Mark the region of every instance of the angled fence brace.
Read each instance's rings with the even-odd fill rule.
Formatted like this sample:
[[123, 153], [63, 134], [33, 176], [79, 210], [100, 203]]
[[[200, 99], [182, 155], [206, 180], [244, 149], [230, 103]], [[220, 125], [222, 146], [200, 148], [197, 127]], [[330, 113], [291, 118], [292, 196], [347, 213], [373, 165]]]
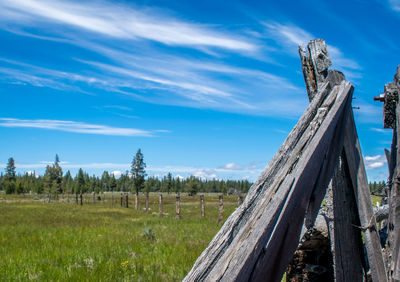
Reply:
[[[350, 109], [349, 117], [346, 123], [345, 129], [346, 133], [344, 143], [344, 148], [332, 179], [326, 202], [332, 204], [330, 216], [333, 222], [330, 226], [330, 235], [334, 266], [334, 276], [336, 281], [361, 281], [363, 277], [364, 260], [360, 230], [355, 227], [361, 224], [364, 238], [373, 281], [387, 281], [381, 248], [374, 215], [362, 156], [355, 125], [352, 109]], [[314, 98], [321, 84], [328, 81], [334, 86], [344, 80], [343, 74], [334, 70], [328, 70], [331, 63], [325, 42], [320, 39], [310, 41], [306, 49], [299, 46], [299, 52], [308, 95], [310, 100]], [[306, 228], [311, 228], [314, 222], [319, 209], [320, 198], [315, 201], [312, 201], [305, 221]]]
[[[302, 64], [307, 63], [307, 68], [303, 68], [310, 104], [277, 153], [251, 188], [243, 204], [231, 215], [211, 242], [197, 260], [183, 281], [280, 281], [285, 270], [291, 259], [298, 244], [305, 216], [307, 212], [306, 222], [313, 222], [338, 161], [340, 155], [342, 155], [344, 167], [350, 176], [359, 213], [374, 281], [387, 281], [381, 277], [385, 272], [381, 253], [376, 251], [377, 230], [373, 228], [374, 219], [369, 196], [364, 167], [351, 108], [351, 101], [353, 88], [340, 73], [328, 70], [330, 62], [325, 43], [321, 40], [310, 41], [309, 61], [302, 55]], [[349, 179], [346, 175], [342, 179]]]
[[197, 260], [183, 281], [244, 281], [248, 280], [261, 281], [280, 281], [285, 270], [291, 259], [298, 244], [301, 229], [306, 211], [309, 206], [310, 199], [316, 194], [323, 193], [331, 178], [339, 156], [343, 148], [344, 132], [345, 125], [350, 108], [353, 89], [350, 83], [343, 81], [339, 85], [333, 86], [328, 82], [320, 85], [317, 94], [275, 156], [251, 188], [243, 204], [231, 215], [206, 249]]

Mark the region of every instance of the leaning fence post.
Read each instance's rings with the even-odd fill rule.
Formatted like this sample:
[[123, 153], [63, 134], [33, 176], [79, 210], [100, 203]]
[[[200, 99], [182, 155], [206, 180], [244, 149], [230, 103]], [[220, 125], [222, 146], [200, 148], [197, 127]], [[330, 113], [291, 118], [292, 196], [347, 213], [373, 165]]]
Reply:
[[160, 194], [159, 199], [159, 212], [160, 216], [163, 216], [163, 198], [162, 194]]
[[177, 219], [180, 219], [180, 197], [178, 194], [176, 197], [176, 215]]
[[204, 218], [205, 216], [205, 212], [204, 199], [204, 195], [200, 195], [201, 211], [201, 217]]
[[223, 220], [223, 197], [221, 194], [219, 197], [219, 211], [218, 224], [222, 224]]

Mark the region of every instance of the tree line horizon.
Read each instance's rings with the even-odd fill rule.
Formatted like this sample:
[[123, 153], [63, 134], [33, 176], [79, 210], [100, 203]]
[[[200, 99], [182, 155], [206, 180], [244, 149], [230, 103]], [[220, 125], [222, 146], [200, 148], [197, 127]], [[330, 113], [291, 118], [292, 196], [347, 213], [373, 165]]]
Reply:
[[23, 194], [28, 193], [47, 194], [49, 198], [52, 197], [56, 198], [61, 194], [73, 194], [115, 192], [131, 192], [137, 195], [141, 192], [146, 193], [152, 192], [181, 193], [187, 193], [194, 195], [200, 192], [207, 193], [247, 193], [252, 184], [247, 180], [239, 180], [203, 179], [192, 175], [186, 178], [172, 177], [170, 172], [163, 177], [159, 177], [151, 176], [146, 178], [147, 174], [145, 169], [146, 165], [140, 148], [133, 158], [130, 171], [128, 171], [117, 179], [114, 174], [104, 171], [101, 176], [92, 175], [92, 177], [81, 168], [74, 178], [68, 169], [64, 175], [60, 162], [58, 154], [56, 154], [54, 163], [47, 166], [43, 176], [26, 172], [25, 174], [16, 174], [16, 169], [14, 159], [10, 156], [4, 174], [0, 172], [0, 191], [4, 191], [7, 194]]

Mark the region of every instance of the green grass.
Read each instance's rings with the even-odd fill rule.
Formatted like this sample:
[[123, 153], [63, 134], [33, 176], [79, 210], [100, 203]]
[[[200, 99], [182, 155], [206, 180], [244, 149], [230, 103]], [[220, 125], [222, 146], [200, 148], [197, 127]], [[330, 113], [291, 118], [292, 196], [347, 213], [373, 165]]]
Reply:
[[381, 196], [371, 195], [371, 201], [374, 208], [376, 205], [376, 203], [379, 203], [380, 205], [382, 198]]
[[[127, 280], [140, 281], [177, 281], [182, 279], [190, 269], [196, 259], [208, 244], [220, 227], [217, 223], [218, 205], [216, 196], [206, 196], [206, 218], [201, 218], [199, 203], [199, 197], [181, 197], [181, 220], [175, 219], [175, 197], [164, 195], [164, 216], [158, 216], [158, 195], [153, 195], [150, 199], [150, 214], [144, 212], [144, 197], [142, 197], [139, 211], [134, 210], [133, 197], [128, 209], [120, 207], [119, 197], [113, 207], [110, 200], [93, 204], [89, 196], [83, 206], [72, 203], [60, 202], [45, 203], [41, 200], [34, 201], [29, 197], [18, 196], [8, 197], [0, 194], [0, 281], [33, 280], [106, 281], [123, 281]], [[224, 220], [238, 205], [236, 196], [224, 197]]]

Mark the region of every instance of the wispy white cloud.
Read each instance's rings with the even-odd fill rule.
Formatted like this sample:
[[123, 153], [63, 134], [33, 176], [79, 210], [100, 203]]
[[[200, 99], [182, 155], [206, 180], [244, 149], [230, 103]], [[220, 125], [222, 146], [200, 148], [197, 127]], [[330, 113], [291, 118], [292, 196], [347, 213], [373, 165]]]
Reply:
[[373, 156], [366, 156], [364, 157], [366, 169], [368, 170], [372, 170], [383, 167], [386, 162], [386, 157], [383, 155], [377, 155]]
[[235, 163], [228, 163], [223, 166], [221, 167], [225, 169], [236, 170], [241, 170], [241, 169], [240, 165], [239, 165]]
[[305, 45], [310, 40], [316, 38], [312, 34], [297, 26], [292, 24], [283, 24], [271, 21], [272, 22], [265, 22], [263, 23], [267, 30], [267, 35], [276, 41], [285, 46], [290, 48], [291, 52], [297, 52], [297, 45]]
[[103, 125], [90, 124], [81, 122], [58, 120], [54, 120], [40, 119], [32, 120], [9, 118], [0, 118], [0, 127], [19, 128], [17, 127], [30, 128], [36, 128], [62, 131], [78, 133], [89, 134], [109, 135], [118, 136], [138, 136], [151, 137], [155, 135], [153, 131], [137, 129], [129, 128], [124, 128], [114, 127]]
[[[272, 22], [265, 22], [263, 23], [266, 29], [266, 36], [272, 39], [280, 45], [285, 47], [286, 50], [293, 55], [298, 56], [298, 46], [301, 45], [305, 46], [310, 40], [318, 38], [309, 32], [305, 30], [300, 27], [290, 23], [288, 24], [283, 24], [271, 21]], [[344, 71], [348, 78], [355, 79], [360, 78], [361, 74], [357, 71], [361, 69], [360, 65], [354, 60], [349, 58], [345, 57], [342, 51], [338, 47], [328, 44], [328, 51], [332, 61], [334, 67]]]
[[400, 12], [400, 0], [390, 0], [388, 1], [391, 8], [392, 9], [397, 12]]
[[254, 51], [258, 48], [249, 41], [208, 27], [179, 20], [159, 13], [147, 8], [145, 12], [138, 9], [134, 9], [128, 6], [116, 5], [110, 2], [87, 2], [48, 0], [8, 0], [0, 2], [0, 6], [8, 18], [18, 18], [33, 23], [40, 23], [44, 21], [66, 25], [110, 37], [122, 39], [138, 40], [142, 39], [156, 41], [168, 45], [221, 48], [236, 51]]
[[387, 134], [392, 134], [393, 130], [390, 129], [378, 128], [373, 127], [369, 129], [372, 129], [370, 130], [377, 132]]

